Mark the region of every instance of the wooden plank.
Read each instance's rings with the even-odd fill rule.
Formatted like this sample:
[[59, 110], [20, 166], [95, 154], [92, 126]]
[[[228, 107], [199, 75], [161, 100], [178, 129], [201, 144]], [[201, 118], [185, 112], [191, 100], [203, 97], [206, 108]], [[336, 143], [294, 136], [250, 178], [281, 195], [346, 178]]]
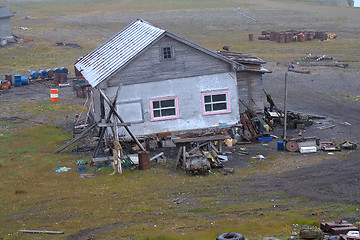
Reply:
[[162, 152], [150, 158], [150, 161], [155, 160], [155, 159], [164, 155], [164, 152]]
[[98, 125], [96, 124], [98, 123], [95, 123], [91, 125], [87, 128], [74, 138], [73, 139], [69, 141], [61, 147], [54, 152], [55, 154], [59, 153], [71, 145], [76, 142], [89, 132]]
[[34, 233], [32, 234], [37, 233], [52, 234], [64, 234], [64, 232], [62, 231], [48, 231], [32, 230], [18, 230], [18, 232], [27, 233]]
[[175, 162], [174, 169], [176, 169], [179, 163], [181, 156], [182, 152], [182, 148], [183, 147], [179, 148], [177, 156]]
[[108, 161], [112, 161], [113, 160], [112, 156], [107, 156], [105, 157], [96, 157], [92, 158], [92, 162], [99, 162]]
[[186, 146], [183, 146], [182, 148], [183, 152], [182, 150], [183, 158], [183, 168], [185, 171], [186, 166], [185, 162], [186, 164]]
[[232, 137], [229, 135], [217, 135], [213, 136], [200, 137], [190, 138], [185, 138], [173, 139], [171, 140], [175, 143], [180, 143], [195, 142], [212, 141], [218, 141], [227, 139]]
[[[102, 128], [109, 127], [114, 127], [114, 124], [112, 123], [101, 123], [99, 122], [97, 126], [100, 127], [104, 127]], [[131, 126], [131, 123], [117, 123], [116, 126], [120, 127], [125, 126]]]

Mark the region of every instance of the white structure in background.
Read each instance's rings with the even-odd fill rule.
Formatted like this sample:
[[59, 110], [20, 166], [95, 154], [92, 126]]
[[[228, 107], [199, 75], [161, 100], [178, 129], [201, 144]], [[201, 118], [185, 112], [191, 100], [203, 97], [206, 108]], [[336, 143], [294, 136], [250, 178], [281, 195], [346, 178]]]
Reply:
[[6, 6], [0, 6], [0, 45], [5, 45], [9, 42], [13, 42], [15, 41], [13, 35], [12, 35], [10, 19], [14, 15], [10, 8]]

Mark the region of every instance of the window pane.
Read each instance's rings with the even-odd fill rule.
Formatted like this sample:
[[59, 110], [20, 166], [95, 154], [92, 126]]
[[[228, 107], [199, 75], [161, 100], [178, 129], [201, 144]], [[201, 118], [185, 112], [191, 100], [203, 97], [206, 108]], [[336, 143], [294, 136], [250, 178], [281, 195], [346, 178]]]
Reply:
[[160, 107], [159, 101], [153, 101], [153, 109], [156, 109]]
[[205, 98], [204, 99], [205, 103], [210, 103], [211, 101], [211, 95], [207, 95], [203, 97]]
[[205, 107], [205, 111], [207, 112], [212, 111], [211, 104], [206, 104]]
[[226, 101], [226, 94], [218, 94], [216, 95], [212, 95], [213, 99], [213, 103], [214, 102]]
[[163, 118], [165, 116], [172, 116], [176, 115], [175, 108], [171, 108], [173, 109], [166, 109], [161, 111], [162, 113]]
[[169, 99], [171, 100], [162, 100], [161, 103], [161, 108], [171, 107], [175, 107], [175, 100], [173, 99]]
[[154, 110], [153, 112], [154, 114], [155, 119], [156, 117], [160, 117], [160, 110]]
[[215, 103], [217, 104], [213, 104], [213, 111], [226, 110], [227, 108], [227, 104], [225, 103]]
[[163, 57], [164, 59], [168, 59], [172, 57], [171, 54], [172, 56], [171, 47], [163, 47], [162, 51], [163, 49]]

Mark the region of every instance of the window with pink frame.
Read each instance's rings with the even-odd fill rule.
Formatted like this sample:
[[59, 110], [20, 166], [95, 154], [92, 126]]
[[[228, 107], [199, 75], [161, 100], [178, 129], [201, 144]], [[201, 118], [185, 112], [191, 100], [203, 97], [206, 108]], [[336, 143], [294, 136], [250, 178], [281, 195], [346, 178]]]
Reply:
[[150, 99], [150, 103], [151, 121], [174, 119], [179, 118], [179, 113], [178, 98], [179, 97], [176, 96], [172, 97], [167, 97]]
[[231, 112], [230, 104], [229, 91], [230, 90], [226, 90], [222, 91], [206, 92], [202, 93], [202, 101], [203, 115], [218, 114], [228, 113]]

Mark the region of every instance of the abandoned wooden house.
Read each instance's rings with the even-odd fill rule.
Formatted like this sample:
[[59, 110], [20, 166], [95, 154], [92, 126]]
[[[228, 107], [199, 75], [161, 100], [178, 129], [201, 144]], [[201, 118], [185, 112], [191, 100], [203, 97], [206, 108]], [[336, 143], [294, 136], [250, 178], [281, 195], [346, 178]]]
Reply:
[[14, 38], [12, 33], [11, 26], [10, 18], [14, 15], [10, 8], [6, 6], [0, 6], [0, 39], [1, 45], [5, 45], [8, 42], [14, 42]]
[[91, 86], [94, 120], [99, 121], [105, 118], [105, 114], [109, 109], [99, 91], [100, 88], [110, 99], [115, 95], [119, 85], [121, 85], [116, 104], [116, 109], [125, 122], [131, 123], [131, 130], [137, 137], [162, 132], [171, 132], [206, 129], [219, 126], [219, 123], [235, 124], [240, 121], [240, 113], [246, 110], [237, 99], [242, 99], [255, 110], [263, 111], [262, 74], [270, 72], [261, 66], [265, 62], [261, 59], [243, 54], [213, 51], [178, 36], [167, 31], [156, 27], [143, 20], [136, 20], [96, 49], [78, 60], [75, 64], [75, 68], [88, 82]]

